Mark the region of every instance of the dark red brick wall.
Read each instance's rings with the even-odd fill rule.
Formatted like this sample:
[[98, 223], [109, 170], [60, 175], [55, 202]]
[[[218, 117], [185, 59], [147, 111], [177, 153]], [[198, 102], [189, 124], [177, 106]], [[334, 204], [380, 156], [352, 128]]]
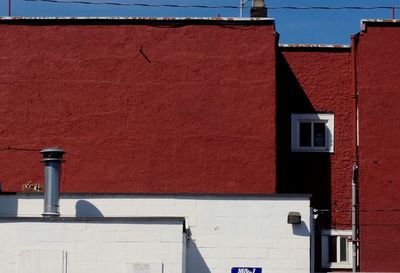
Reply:
[[[278, 83], [278, 129], [279, 148], [278, 153], [278, 183], [277, 187], [279, 192], [306, 193], [313, 193], [312, 203], [315, 208], [322, 209], [327, 209], [331, 210], [332, 218], [325, 223], [331, 223], [331, 228], [346, 229], [351, 228], [351, 171], [354, 158], [354, 129], [354, 121], [351, 54], [349, 49], [287, 48], [282, 48], [283, 53], [280, 57], [280, 71]], [[334, 153], [302, 153], [290, 151], [290, 113], [321, 113], [328, 112], [334, 114], [335, 129], [334, 140]]]
[[[31, 25], [3, 23], [0, 27], [1, 42], [0, 59], [0, 150], [9, 147], [37, 149], [50, 146], [60, 146], [67, 151], [62, 177], [62, 192], [204, 192], [227, 193], [274, 193], [276, 179], [275, 152], [275, 70], [276, 38], [272, 21], [264, 25], [238, 24], [222, 25], [216, 22], [203, 25], [192, 25], [186, 22], [151, 24], [143, 20], [134, 24], [104, 25], [77, 23], [73, 25], [42, 22]], [[42, 183], [42, 169], [39, 152], [15, 151], [0, 151], [1, 180], [4, 191], [19, 191], [22, 184], [30, 180]]]
[[361, 271], [398, 271], [400, 267], [398, 256], [400, 252], [400, 155], [400, 144], [398, 140], [400, 135], [400, 72], [399, 68], [400, 58], [400, 30], [398, 23], [386, 24], [382, 23], [368, 27], [366, 32], [360, 33], [358, 52], [358, 63], [360, 110], [360, 201]]

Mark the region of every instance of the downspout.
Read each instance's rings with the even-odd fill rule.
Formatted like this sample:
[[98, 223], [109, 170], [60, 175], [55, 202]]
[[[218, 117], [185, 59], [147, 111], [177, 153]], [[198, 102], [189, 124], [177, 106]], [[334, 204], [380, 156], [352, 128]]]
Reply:
[[358, 42], [359, 36], [354, 34], [351, 38], [352, 42], [352, 47], [353, 87], [353, 92], [354, 90], [353, 98], [354, 130], [353, 135], [354, 133], [353, 139], [354, 161], [352, 171], [352, 272], [358, 272], [359, 250], [359, 215], [358, 192], [359, 188], [358, 185], [359, 163], [359, 126], [358, 103], [358, 92], [357, 69], [357, 56]]

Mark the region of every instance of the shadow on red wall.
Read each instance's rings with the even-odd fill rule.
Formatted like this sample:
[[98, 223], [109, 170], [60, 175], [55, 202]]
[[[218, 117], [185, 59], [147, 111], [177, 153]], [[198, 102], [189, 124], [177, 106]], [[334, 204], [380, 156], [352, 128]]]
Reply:
[[[318, 153], [296, 152], [291, 152], [291, 113], [315, 113], [317, 112], [311, 103], [283, 55], [280, 51], [277, 57], [277, 128], [276, 132], [277, 152], [277, 178], [276, 193], [303, 194], [312, 194], [311, 206], [318, 210], [323, 210], [328, 212], [319, 214], [315, 222], [315, 242], [316, 246], [320, 245], [320, 233], [322, 229], [329, 229], [331, 224], [331, 162], [329, 153]], [[315, 252], [316, 270], [320, 269], [321, 252], [317, 248]]]

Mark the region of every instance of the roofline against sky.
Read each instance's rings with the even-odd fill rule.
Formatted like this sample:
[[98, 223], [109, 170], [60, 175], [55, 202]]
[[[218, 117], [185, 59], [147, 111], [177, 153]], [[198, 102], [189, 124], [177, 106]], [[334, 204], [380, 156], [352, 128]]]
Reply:
[[173, 23], [180, 22], [190, 24], [215, 24], [222, 23], [258, 25], [275, 25], [275, 19], [261, 17], [257, 18], [247, 17], [123, 17], [119, 16], [103, 17], [30, 17], [0, 16], [0, 23], [14, 23], [23, 24], [26, 22], [32, 22], [53, 23], [68, 22], [72, 23], [79, 22], [85, 22], [89, 23], [98, 22], [104, 24], [111, 23], [109, 24], [120, 23], [147, 23], [151, 22], [166, 23]]
[[334, 51], [347, 52], [351, 50], [351, 46], [346, 44], [279, 44], [279, 48], [284, 51]]
[[[275, 18], [257, 17], [135, 17], [123, 16], [89, 17], [84, 16], [72, 17], [65, 17], [45, 16], [41, 17], [11, 16], [0, 16], [0, 24], [37, 25], [56, 25], [60, 24], [64, 25], [73, 24], [99, 24], [104, 25], [111, 24], [176, 24], [199, 25], [216, 25], [220, 24], [241, 25], [271, 25], [275, 28]], [[343, 44], [287, 44], [285, 43], [278, 46], [284, 50], [299, 50], [303, 49], [314, 50], [326, 50], [347, 51], [350, 47], [350, 45]], [[400, 26], [400, 20], [396, 19], [361, 19], [360, 26], [361, 31], [366, 31], [368, 26]]]
[[360, 23], [361, 27], [361, 31], [366, 31], [367, 27], [372, 26], [386, 26], [388, 25], [395, 26], [393, 25], [400, 26], [400, 20], [398, 19], [362, 19]]

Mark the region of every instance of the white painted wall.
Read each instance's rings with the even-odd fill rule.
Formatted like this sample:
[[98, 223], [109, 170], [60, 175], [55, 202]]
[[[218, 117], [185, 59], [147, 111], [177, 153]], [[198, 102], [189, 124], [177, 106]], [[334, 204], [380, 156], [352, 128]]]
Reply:
[[[186, 257], [186, 273], [230, 273], [232, 267], [244, 266], [251, 267], [262, 267], [264, 273], [301, 273], [310, 272], [310, 214], [309, 199], [305, 197], [294, 197], [273, 195], [261, 196], [236, 196], [184, 195], [112, 195], [64, 194], [60, 203], [62, 216], [181, 216], [186, 218], [186, 224], [192, 233], [192, 240], [187, 242]], [[0, 216], [41, 216], [43, 202], [40, 195], [23, 195], [11, 196], [1, 195], [0, 200]], [[287, 216], [290, 211], [297, 211], [301, 213], [302, 221], [300, 225], [287, 224]]]
[[0, 272], [21, 273], [87, 273], [91, 272], [102, 273], [140, 273], [133, 270], [140, 263], [148, 264], [153, 271], [141, 271], [141, 273], [162, 273], [162, 267], [165, 273], [182, 273], [183, 256], [184, 252], [182, 242], [187, 240], [183, 238], [181, 221], [157, 221], [148, 220], [138, 222], [133, 221], [120, 223], [100, 222], [95, 223], [81, 222], [0, 222]]

